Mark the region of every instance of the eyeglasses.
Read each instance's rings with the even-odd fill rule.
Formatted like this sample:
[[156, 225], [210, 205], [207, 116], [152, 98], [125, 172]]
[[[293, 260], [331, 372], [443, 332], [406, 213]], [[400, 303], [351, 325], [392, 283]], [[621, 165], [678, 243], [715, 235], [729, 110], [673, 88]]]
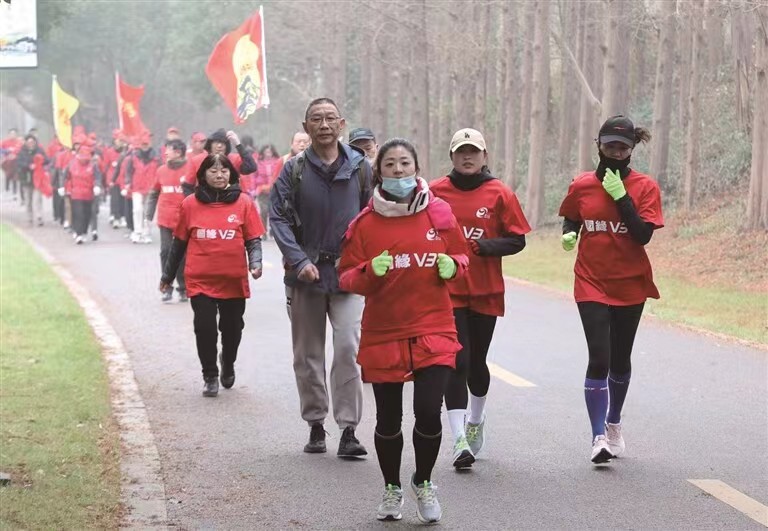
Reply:
[[330, 116], [314, 115], [309, 117], [308, 121], [314, 125], [321, 125], [324, 121], [330, 126], [337, 124], [340, 119], [340, 117], [332, 115]]

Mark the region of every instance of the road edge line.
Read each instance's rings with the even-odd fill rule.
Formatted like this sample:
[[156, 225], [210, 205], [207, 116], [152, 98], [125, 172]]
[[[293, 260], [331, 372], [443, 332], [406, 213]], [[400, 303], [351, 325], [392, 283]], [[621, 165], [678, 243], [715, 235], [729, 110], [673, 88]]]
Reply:
[[725, 504], [740, 512], [744, 515], [764, 526], [768, 528], [768, 507], [724, 482], [720, 480], [712, 479], [687, 479], [688, 482]]
[[153, 528], [166, 528], [168, 520], [164, 485], [160, 458], [151, 429], [146, 407], [141, 396], [129, 356], [122, 341], [98, 305], [88, 292], [58, 260], [14, 223], [7, 223], [18, 235], [24, 239], [49, 266], [79, 304], [101, 347], [102, 356], [106, 363], [110, 387], [110, 399], [113, 416], [118, 423], [121, 443], [120, 463], [121, 479], [121, 503], [126, 510], [120, 522], [120, 527], [148, 529]]

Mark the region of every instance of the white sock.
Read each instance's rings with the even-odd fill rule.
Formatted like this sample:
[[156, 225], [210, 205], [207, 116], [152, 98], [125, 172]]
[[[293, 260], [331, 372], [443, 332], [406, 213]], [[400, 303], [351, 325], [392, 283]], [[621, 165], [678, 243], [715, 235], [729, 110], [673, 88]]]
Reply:
[[484, 416], [484, 412], [485, 404], [487, 396], [479, 397], [475, 396], [470, 393], [469, 396], [470, 400], [470, 404], [471, 410], [468, 418], [468, 422], [474, 424], [478, 424], [482, 422]]
[[465, 427], [464, 427], [466, 411], [465, 409], [457, 409], [453, 410], [448, 410], [447, 413], [451, 431], [454, 439], [455, 440], [461, 436], [465, 436]]

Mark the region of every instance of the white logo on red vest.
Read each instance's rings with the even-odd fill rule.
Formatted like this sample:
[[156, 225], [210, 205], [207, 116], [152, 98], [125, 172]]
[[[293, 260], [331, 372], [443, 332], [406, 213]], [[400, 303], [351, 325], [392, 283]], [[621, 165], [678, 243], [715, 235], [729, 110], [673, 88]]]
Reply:
[[463, 234], [467, 240], [477, 240], [481, 239], [484, 233], [484, 229], [476, 227], [470, 227], [462, 226]]
[[430, 228], [427, 232], [426, 235], [426, 239], [429, 241], [434, 241], [441, 240], [440, 236], [434, 228]]
[[623, 222], [617, 222], [601, 220], [584, 220], [584, 225], [587, 232], [606, 232], [610, 231], [616, 234], [624, 234], [629, 232], [626, 226]]
[[[437, 262], [438, 253], [431, 252], [429, 253], [413, 253], [413, 258], [416, 262], [416, 266], [430, 268], [435, 266]], [[410, 268], [412, 265], [411, 254], [406, 253], [402, 254], [398, 254], [394, 256], [394, 268], [397, 269]]]
[[236, 235], [236, 231], [233, 229], [210, 229], [198, 228], [196, 231], [196, 239], [201, 239], [216, 240], [214, 239], [230, 240], [234, 239]]
[[488, 219], [490, 218], [489, 209], [486, 207], [480, 207], [476, 212], [476, 216], [477, 218]]
[[227, 221], [231, 223], [238, 223], [240, 222], [238, 218], [237, 214], [232, 214], [227, 217]]

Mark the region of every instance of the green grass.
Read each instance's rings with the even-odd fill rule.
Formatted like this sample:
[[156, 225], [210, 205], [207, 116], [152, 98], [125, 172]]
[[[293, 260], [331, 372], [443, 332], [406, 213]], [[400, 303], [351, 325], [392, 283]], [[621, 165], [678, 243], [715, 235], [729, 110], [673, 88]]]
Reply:
[[[661, 294], [661, 300], [649, 299], [645, 310], [663, 319], [768, 345], [768, 294], [718, 285], [701, 286], [683, 277], [654, 268], [654, 279]], [[575, 252], [566, 253], [560, 246], [559, 233], [547, 230], [528, 237], [526, 247], [520, 254], [504, 259], [504, 273], [510, 276], [550, 287], [572, 294]]]
[[61, 529], [116, 528], [119, 522], [119, 436], [110, 411], [108, 381], [98, 344], [78, 305], [55, 275], [27, 243], [5, 225], [0, 225], [0, 471], [11, 474], [12, 484], [0, 488], [0, 528], [25, 529]]

